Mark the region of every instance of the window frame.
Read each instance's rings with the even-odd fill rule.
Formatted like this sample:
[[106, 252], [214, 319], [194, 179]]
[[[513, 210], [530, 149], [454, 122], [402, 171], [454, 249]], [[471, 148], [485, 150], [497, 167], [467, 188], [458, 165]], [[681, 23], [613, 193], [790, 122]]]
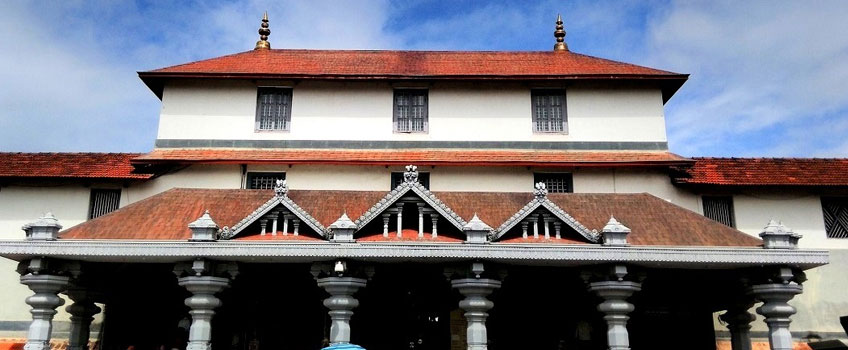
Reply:
[[[569, 133], [568, 126], [567, 94], [565, 89], [531, 89], [531, 99], [530, 103], [531, 113], [531, 129], [533, 134], [548, 135], [566, 135]], [[553, 95], [560, 95], [562, 98], [561, 110], [562, 116], [562, 131], [545, 131], [537, 130], [536, 98], [539, 96], [551, 96]]]
[[[87, 220], [91, 220], [101, 216], [106, 215], [120, 208], [120, 202], [122, 194], [122, 189], [118, 188], [91, 188], [90, 192], [89, 205], [87, 216]], [[112, 204], [113, 203], [106, 203], [95, 205], [95, 200], [98, 193], [109, 193], [113, 195], [117, 194], [117, 198], [114, 201], [114, 208], [95, 216], [94, 215], [97, 208]]]
[[[545, 182], [547, 191], [550, 193], [574, 193], [573, 178], [573, 173], [569, 172], [533, 172], [533, 184], [541, 182]], [[550, 187], [544, 179], [552, 177], [553, 176], [568, 176], [565, 180], [567, 188], [567, 191], [563, 192], [559, 191], [553, 192]]]
[[[268, 176], [282, 175], [282, 179], [284, 180], [288, 177], [285, 171], [247, 171], [245, 175], [245, 180], [244, 189], [268, 189], [270, 188], [252, 188], [251, 185], [252, 180], [257, 177]], [[273, 189], [273, 184], [272, 186], [270, 189]]]
[[[397, 188], [396, 182], [403, 183], [404, 179], [403, 176], [405, 171], [392, 171], [390, 177], [390, 190]], [[430, 172], [418, 172], [419, 181], [426, 189], [430, 190]], [[394, 180], [399, 179], [399, 182]]]
[[[703, 216], [707, 218], [725, 225], [732, 228], [736, 228], [735, 210], [734, 199], [732, 195], [701, 195], [701, 209]], [[707, 199], [715, 201], [720, 200], [726, 200], [728, 204], [728, 211], [729, 209], [728, 217], [730, 221], [729, 225], [724, 222], [714, 218], [707, 215], [706, 203]]]
[[[823, 222], [825, 227], [825, 234], [828, 239], [848, 239], [848, 220], [839, 220], [838, 214], [842, 214], [848, 216], [848, 197], [832, 196], [822, 196], [820, 200], [822, 207]], [[837, 217], [834, 222], [829, 225], [827, 216], [828, 216], [827, 206], [828, 202], [834, 202], [838, 205], [841, 205], [841, 211], [836, 213]], [[840, 236], [835, 232], [831, 232], [834, 230], [833, 224], [841, 228]]]
[[[400, 134], [429, 134], [429, 88], [394, 88], [393, 91], [392, 117], [393, 133]], [[410, 131], [400, 131], [399, 129], [398, 96], [402, 94], [411, 95], [411, 92], [416, 92], [422, 94], [424, 98], [423, 108], [424, 106], [423, 130], [414, 130], [410, 127]]]
[[[288, 86], [257, 86], [257, 93], [255, 115], [254, 132], [291, 132], [293, 97], [293, 88]], [[261, 129], [262, 122], [261, 117], [262, 100], [263, 92], [272, 91], [274, 90], [285, 92], [283, 94], [288, 96], [288, 107], [284, 116], [285, 128], [277, 129]]]

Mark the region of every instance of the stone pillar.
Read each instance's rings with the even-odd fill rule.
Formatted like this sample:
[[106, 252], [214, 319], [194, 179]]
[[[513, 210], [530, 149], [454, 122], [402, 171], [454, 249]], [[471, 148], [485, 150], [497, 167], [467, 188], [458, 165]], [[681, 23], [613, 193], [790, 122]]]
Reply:
[[495, 304], [486, 298], [496, 289], [500, 288], [502, 283], [498, 280], [485, 278], [463, 278], [461, 279], [456, 279], [451, 282], [453, 288], [457, 288], [458, 290], [465, 298], [460, 301], [459, 305], [465, 312], [464, 316], [467, 318], [467, 350], [487, 350], [488, 339], [487, 335], [486, 320], [488, 316], [488, 312]]
[[397, 208], [397, 230], [396, 235], [398, 238], [402, 238], [402, 215], [404, 203], [402, 202], [396, 204]]
[[383, 224], [383, 237], [388, 237], [389, 227], [389, 223], [391, 214], [387, 213], [383, 213], [385, 214], [382, 214]]
[[432, 228], [431, 237], [433, 238], [438, 238], [437, 229], [439, 214], [435, 213], [436, 212], [432, 212], [430, 213], [430, 217], [432, 224]]
[[598, 305], [597, 309], [603, 313], [608, 326], [607, 335], [608, 349], [613, 350], [629, 350], [629, 334], [627, 328], [628, 314], [634, 310], [634, 305], [626, 301], [632, 294], [641, 290], [641, 283], [625, 280], [624, 277], [628, 274], [626, 265], [615, 265], [611, 267], [610, 273], [601, 280], [589, 283], [588, 291], [596, 293], [596, 294], [604, 300]]
[[190, 308], [191, 324], [189, 331], [188, 344], [185, 350], [210, 350], [212, 333], [211, 322], [215, 313], [215, 309], [221, 305], [221, 300], [215, 296], [229, 286], [231, 279], [235, 278], [238, 273], [238, 267], [236, 263], [213, 262], [208, 260], [199, 259], [189, 263], [177, 263], [174, 272], [178, 277], [178, 284], [183, 287], [193, 295], [185, 299], [185, 305]]
[[425, 203], [417, 203], [418, 211], [418, 238], [421, 239], [424, 237], [424, 217]]
[[557, 239], [561, 239], [561, 222], [557, 221], [556, 221], [552, 224], [554, 225], [555, 233], [555, 238]]
[[300, 220], [296, 218], [295, 217], [292, 221], [293, 229], [293, 235], [295, 236], [299, 236], [299, 232]]
[[533, 237], [534, 239], [538, 239], [539, 237], [539, 227], [538, 229], [539, 215], [537, 214], [531, 218], [531, 220], [533, 224]]
[[772, 350], [789, 350], [793, 349], [793, 342], [789, 327], [791, 320], [790, 316], [796, 313], [796, 309], [787, 303], [795, 296], [803, 291], [801, 284], [787, 283], [767, 283], [755, 285], [751, 287], [751, 294], [764, 303], [763, 305], [757, 308], [757, 313], [764, 316], [769, 329], [769, 342]]
[[90, 337], [90, 325], [94, 318], [93, 316], [100, 312], [100, 308], [96, 306], [86, 290], [79, 288], [75, 288], [70, 290], [66, 293], [74, 302], [65, 309], [71, 315], [70, 320], [71, 321], [69, 339], [68, 350], [88, 350], [88, 345]]
[[32, 307], [31, 312], [33, 320], [29, 327], [27, 341], [23, 350], [50, 350], [50, 341], [52, 333], [52, 321], [55, 314], [57, 313], [56, 308], [64, 304], [64, 300], [57, 295], [67, 287], [71, 278], [65, 276], [61, 276], [48, 274], [28, 274], [22, 276], [20, 281], [34, 292], [34, 295], [26, 298], [26, 303]]
[[215, 313], [214, 309], [221, 305], [221, 300], [214, 295], [229, 286], [229, 280], [223, 277], [205, 276], [187, 276], [179, 278], [179, 285], [187, 289], [192, 295], [185, 300], [185, 305], [190, 308], [189, 314], [191, 315], [192, 321], [189, 332], [189, 336], [187, 350], [211, 350], [211, 321]]
[[284, 213], [283, 216], [283, 225], [282, 234], [283, 236], [287, 236], [288, 234], [288, 224], [290, 216], [286, 213]]
[[522, 238], [526, 239], [527, 237], [528, 239], [528, 228], [529, 224], [527, 221], [523, 221], [521, 222], [522, 234]]
[[747, 311], [754, 305], [753, 300], [747, 300], [736, 303], [728, 308], [727, 312], [719, 316], [721, 320], [727, 323], [727, 327], [730, 332], [731, 340], [732, 350], [751, 350], [752, 346], [750, 336], [751, 322], [755, 320], [755, 316]]
[[331, 319], [330, 339], [330, 345], [345, 344], [349, 344], [351, 336], [350, 320], [353, 314], [352, 310], [358, 306], [359, 302], [353, 296], [359, 289], [365, 287], [367, 282], [365, 279], [352, 277], [341, 277], [331, 276], [329, 277], [317, 278], [317, 285], [330, 294], [330, 297], [324, 300], [323, 305], [329, 309], [329, 315]]
[[549, 224], [551, 220], [550, 215], [548, 214], [542, 214], [542, 220], [544, 227], [544, 236], [545, 240], [550, 240], [551, 234], [550, 236], [550, 231]]
[[262, 219], [261, 221], [260, 219], [261, 235], [261, 236], [265, 236], [266, 235], [268, 219]]
[[272, 224], [271, 233], [272, 237], [277, 235], [278, 225], [278, 213], [274, 212], [276, 213], [270, 214], [269, 213], [268, 218], [272, 220]]

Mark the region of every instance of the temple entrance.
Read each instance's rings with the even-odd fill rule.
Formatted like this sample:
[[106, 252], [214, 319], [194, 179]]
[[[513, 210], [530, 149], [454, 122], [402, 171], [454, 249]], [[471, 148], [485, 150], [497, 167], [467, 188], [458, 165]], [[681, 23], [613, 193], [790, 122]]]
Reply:
[[[361, 345], [369, 350], [390, 350], [405, 349], [428, 350], [444, 350], [451, 349], [452, 339], [460, 340], [454, 332], [459, 328], [464, 338], [465, 320], [456, 318], [459, 296], [451, 287], [443, 272], [443, 267], [438, 265], [406, 265], [385, 265], [377, 266], [376, 273], [368, 286], [359, 293], [360, 306], [352, 321], [354, 343]], [[460, 328], [453, 324], [458, 323]]]

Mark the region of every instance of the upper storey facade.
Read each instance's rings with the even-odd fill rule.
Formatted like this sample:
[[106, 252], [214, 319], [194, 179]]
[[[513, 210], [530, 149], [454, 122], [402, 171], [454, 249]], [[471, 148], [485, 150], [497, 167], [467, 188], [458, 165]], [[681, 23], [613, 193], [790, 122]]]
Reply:
[[550, 52], [352, 51], [328, 50], [271, 50], [266, 43], [251, 51], [140, 73], [140, 77], [162, 101], [157, 147], [271, 147], [306, 148], [318, 144], [330, 144], [345, 148], [455, 148], [459, 147], [498, 148], [667, 150], [663, 105], [687, 79], [687, 75], [674, 73], [572, 53], [563, 47]]

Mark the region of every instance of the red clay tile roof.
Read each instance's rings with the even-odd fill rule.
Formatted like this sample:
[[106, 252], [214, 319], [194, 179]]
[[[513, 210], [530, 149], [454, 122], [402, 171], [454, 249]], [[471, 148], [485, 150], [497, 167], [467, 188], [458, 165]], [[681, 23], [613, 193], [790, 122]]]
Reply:
[[[185, 240], [191, 237], [187, 225], [208, 209], [219, 226], [232, 226], [268, 200], [274, 193], [269, 190], [172, 189], [63, 231], [60, 236], [64, 239], [128, 239], [151, 240]], [[591, 229], [600, 230], [612, 215], [634, 231], [627, 238], [634, 245], [691, 246], [756, 246], [761, 244], [760, 240], [647, 194], [550, 194], [549, 198], [580, 222]], [[358, 217], [383, 197], [386, 192], [368, 191], [314, 191], [290, 190], [289, 197], [327, 227], [346, 211], [349, 217]], [[496, 227], [530, 201], [532, 193], [438, 192], [434, 194], [465, 219], [469, 220], [474, 213], [491, 226]], [[250, 236], [240, 237], [236, 239], [251, 239]], [[573, 244], [579, 241], [566, 241]]]
[[350, 149], [198, 149], [181, 148], [165, 149], [159, 148], [132, 161], [137, 164], [162, 163], [274, 163], [307, 164], [408, 165], [475, 165], [540, 166], [594, 166], [623, 165], [638, 166], [688, 164], [690, 160], [669, 152], [625, 151], [560, 151], [538, 150], [479, 150], [457, 149], [406, 149], [384, 150]]
[[672, 178], [676, 184], [702, 185], [732, 185], [755, 186], [848, 186], [848, 159], [792, 158], [694, 158], [695, 162], [691, 167], [680, 167], [681, 174]]
[[533, 52], [457, 51], [400, 51], [378, 50], [254, 50], [139, 73], [140, 78], [160, 97], [162, 84], [156, 79], [196, 77], [259, 79], [267, 78], [358, 79], [513, 79], [529, 80], [550, 79], [660, 79], [672, 81], [668, 97], [682, 85], [688, 75], [665, 71], [568, 52], [537, 51]]
[[137, 174], [133, 173], [134, 168], [129, 161], [141, 154], [133, 153], [0, 153], [0, 178], [77, 178], [100, 179], [149, 179], [152, 174]]

